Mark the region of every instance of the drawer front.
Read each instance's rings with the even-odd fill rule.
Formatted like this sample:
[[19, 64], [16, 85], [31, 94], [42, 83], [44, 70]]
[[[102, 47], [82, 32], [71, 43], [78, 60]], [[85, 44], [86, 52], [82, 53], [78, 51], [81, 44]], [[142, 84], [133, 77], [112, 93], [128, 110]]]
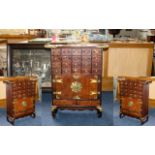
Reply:
[[70, 48], [64, 48], [60, 49], [62, 50], [62, 55], [72, 55], [72, 49]]
[[12, 84], [10, 84], [10, 88], [12, 88], [12, 92], [11, 94], [13, 99], [17, 99], [25, 97], [28, 97], [35, 96], [36, 92], [36, 81], [26, 81], [22, 80], [24, 81], [17, 81]]
[[91, 55], [91, 49], [89, 48], [82, 48], [82, 55], [92, 56]]
[[66, 107], [78, 107], [76, 106], [83, 107], [88, 107], [95, 106], [95, 107], [100, 105], [100, 100], [92, 101], [87, 100], [83, 101], [69, 100], [53, 100], [53, 105], [63, 107], [63, 106]]
[[72, 61], [71, 56], [63, 56], [62, 59], [62, 69], [65, 67], [70, 68], [72, 64]]
[[52, 51], [52, 74], [55, 75], [59, 75], [68, 74], [73, 73], [71, 74], [77, 73], [86, 74], [86, 75], [90, 74], [95, 75], [100, 75], [103, 73], [101, 72], [102, 66], [102, 62], [101, 49], [95, 48], [84, 48], [80, 47], [78, 48], [61, 48], [58, 50], [58, 54], [56, 54], [56, 50], [54, 48]]
[[101, 62], [101, 56], [99, 55], [100, 56], [96, 55], [95, 55], [93, 56], [92, 57], [92, 62], [95, 62], [93, 63], [97, 62]]
[[130, 111], [126, 109], [122, 109], [121, 111], [122, 113], [133, 117], [137, 117], [138, 118], [143, 117], [142, 113], [137, 112], [133, 111]]
[[52, 104], [56, 106], [61, 106], [59, 107], [66, 106], [70, 106], [68, 107], [75, 105], [73, 106], [77, 105], [77, 102], [74, 100], [56, 100], [54, 99]]
[[55, 49], [52, 50], [52, 54], [55, 54], [53, 55], [52, 55], [51, 64], [52, 74], [55, 74], [53, 75], [58, 74], [58, 75], [61, 74], [61, 62], [62, 64], [61, 58], [61, 54], [60, 56], [61, 52], [62, 51], [58, 50], [58, 54], [56, 54], [57, 50]]
[[77, 55], [81, 56], [81, 49], [77, 48], [73, 49], [72, 50], [72, 55], [75, 56], [73, 55], [77, 56]]
[[62, 70], [62, 74], [71, 74], [72, 73], [71, 66], [70, 68], [68, 67], [64, 67]]
[[92, 101], [86, 100], [88, 101], [77, 101], [77, 104], [80, 106], [96, 106], [94, 107], [101, 105], [100, 100]]
[[81, 59], [82, 61], [82, 63], [88, 63], [86, 62], [91, 63], [92, 62], [92, 58], [91, 55], [82, 55]]
[[82, 68], [85, 67], [90, 67], [91, 69], [91, 62], [87, 60], [84, 61], [83, 60], [81, 66], [82, 64]]
[[120, 95], [123, 97], [128, 97], [138, 99], [143, 99], [144, 83], [145, 82], [133, 81], [126, 80], [124, 81], [120, 81]]
[[61, 55], [61, 50], [59, 49], [52, 49], [52, 55]]
[[80, 64], [81, 64], [81, 56], [79, 56], [75, 55], [77, 56], [72, 56], [72, 64], [77, 64], [75, 63]]
[[93, 48], [92, 51], [92, 55], [95, 56], [101, 56], [101, 49], [99, 48]]
[[62, 74], [61, 69], [62, 68], [53, 68], [52, 70], [52, 74], [55, 75], [61, 75]]
[[92, 74], [95, 75], [101, 75], [102, 71], [102, 70], [94, 67], [92, 70]]
[[52, 57], [52, 61], [53, 63], [60, 62], [61, 62], [61, 55], [55, 55]]
[[73, 66], [72, 69], [72, 73], [74, 74], [78, 73], [79, 75], [81, 72], [81, 67], [79, 66]]
[[52, 70], [53, 69], [61, 68], [61, 62], [53, 62], [52, 66]]
[[82, 74], [88, 75], [91, 74], [91, 67], [90, 66], [88, 67], [82, 67], [82, 71], [81, 69]]

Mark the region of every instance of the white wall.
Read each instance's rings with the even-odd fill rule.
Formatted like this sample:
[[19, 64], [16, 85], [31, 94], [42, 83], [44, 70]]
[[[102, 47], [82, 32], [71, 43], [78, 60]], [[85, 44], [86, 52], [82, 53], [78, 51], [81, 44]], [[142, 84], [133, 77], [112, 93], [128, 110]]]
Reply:
[[17, 33], [17, 35], [21, 34], [25, 34], [28, 33], [28, 29], [0, 29], [0, 34], [9, 34], [16, 35]]

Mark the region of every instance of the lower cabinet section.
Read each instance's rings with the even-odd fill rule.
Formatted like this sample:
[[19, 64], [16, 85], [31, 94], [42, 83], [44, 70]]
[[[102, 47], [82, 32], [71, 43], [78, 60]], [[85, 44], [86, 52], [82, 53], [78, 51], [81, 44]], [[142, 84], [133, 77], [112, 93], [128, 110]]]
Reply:
[[101, 117], [102, 115], [102, 110], [101, 101], [99, 100], [93, 100], [95, 101], [89, 100], [91, 101], [87, 100], [58, 100], [54, 99], [52, 103], [52, 107], [51, 112], [52, 110], [52, 115], [55, 119], [56, 114], [58, 110], [59, 109], [64, 110], [62, 109], [77, 110], [96, 110], [97, 112], [98, 117]]
[[88, 100], [84, 101], [70, 100], [53, 100], [53, 106], [56, 106], [61, 108], [62, 107], [66, 107], [71, 108], [76, 107], [77, 109], [78, 106], [82, 107], [86, 108], [84, 107], [91, 108], [95, 107], [100, 106], [100, 101], [99, 100], [93, 101], [86, 101]]

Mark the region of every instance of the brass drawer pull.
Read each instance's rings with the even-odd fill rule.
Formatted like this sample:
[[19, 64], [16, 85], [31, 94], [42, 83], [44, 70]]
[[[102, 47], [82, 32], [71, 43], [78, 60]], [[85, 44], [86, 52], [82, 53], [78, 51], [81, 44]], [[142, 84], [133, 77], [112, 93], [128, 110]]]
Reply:
[[100, 83], [100, 80], [95, 79], [91, 79], [90, 83]]
[[53, 79], [53, 83], [63, 83], [62, 79]]
[[22, 103], [21, 103], [23, 107], [27, 107], [27, 102], [26, 101], [22, 101]]
[[100, 94], [100, 92], [92, 91], [90, 91], [90, 95], [95, 95]]
[[54, 95], [61, 95], [61, 92], [53, 92]]

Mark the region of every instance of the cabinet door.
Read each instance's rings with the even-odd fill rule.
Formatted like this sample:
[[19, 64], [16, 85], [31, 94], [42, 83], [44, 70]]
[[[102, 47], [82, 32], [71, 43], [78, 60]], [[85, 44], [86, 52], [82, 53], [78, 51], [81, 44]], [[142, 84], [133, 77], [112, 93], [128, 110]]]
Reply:
[[14, 112], [18, 114], [19, 113], [23, 113], [28, 111], [29, 110], [33, 110], [34, 106], [34, 102], [33, 104], [34, 100], [34, 98], [20, 98], [22, 99], [18, 99], [13, 101], [14, 107]]
[[99, 80], [98, 76], [85, 75], [79, 74], [71, 74], [69, 75], [55, 76], [55, 78], [53, 80], [53, 95], [54, 95], [56, 99], [98, 99], [98, 97], [100, 93], [99, 87], [100, 83], [100, 78]]
[[138, 99], [129, 98], [125, 97], [127, 98], [121, 98], [121, 103], [122, 101], [121, 106], [122, 110], [127, 110], [129, 114], [130, 113], [135, 113], [140, 114], [142, 110], [142, 104], [143, 104], [142, 100]]

